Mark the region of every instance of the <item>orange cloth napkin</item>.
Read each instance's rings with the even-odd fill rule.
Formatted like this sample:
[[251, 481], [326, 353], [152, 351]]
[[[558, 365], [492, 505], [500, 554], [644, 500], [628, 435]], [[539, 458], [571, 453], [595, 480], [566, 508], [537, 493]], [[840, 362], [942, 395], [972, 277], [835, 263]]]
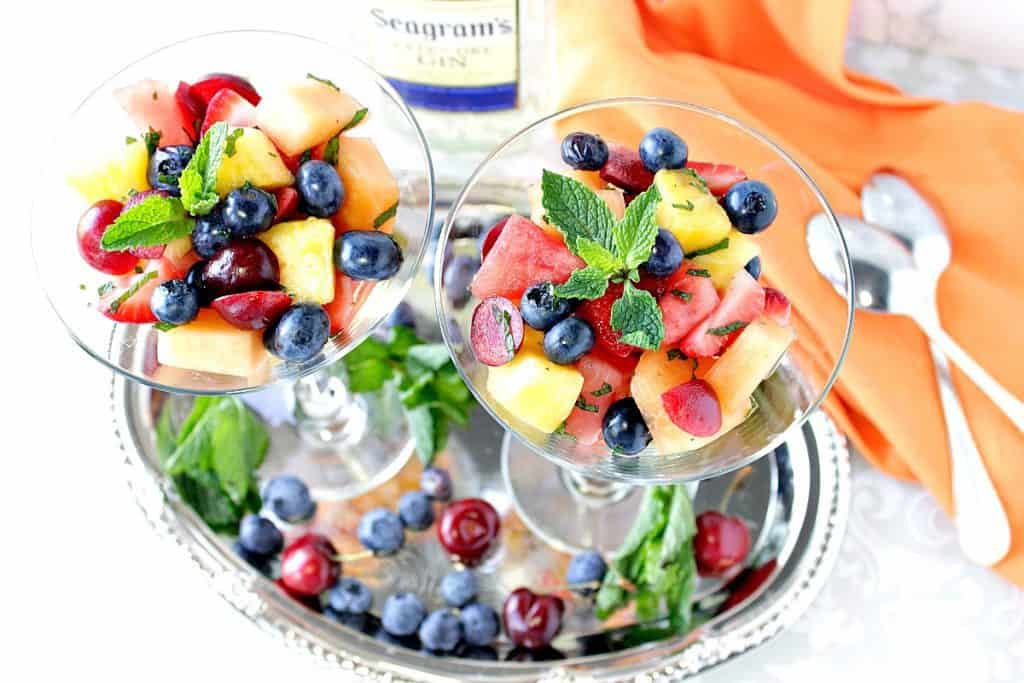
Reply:
[[[1024, 115], [980, 104], [951, 104], [905, 96], [893, 87], [844, 67], [844, 43], [850, 0], [611, 0], [561, 0], [556, 4], [557, 86], [561, 105], [621, 95], [663, 96], [708, 106], [730, 114], [777, 141], [811, 174], [837, 212], [859, 214], [859, 188], [873, 172], [887, 167], [904, 176], [934, 202], [953, 234], [953, 263], [940, 282], [939, 301], [942, 322], [949, 333], [1015, 395], [1024, 396], [1024, 188]], [[950, 459], [936, 382], [925, 338], [909, 319], [858, 312], [851, 351], [827, 403], [828, 412], [869, 460], [892, 475], [920, 480], [951, 513]], [[765, 272], [795, 303], [804, 367], [814, 374], [832, 366], [839, 343], [836, 327], [845, 305], [813, 269], [803, 243], [803, 225], [791, 225], [772, 237], [764, 233]], [[969, 380], [954, 369], [954, 382], [1013, 529], [1013, 548], [996, 571], [1024, 586], [1024, 438]], [[633, 142], [649, 121], [608, 122]]]

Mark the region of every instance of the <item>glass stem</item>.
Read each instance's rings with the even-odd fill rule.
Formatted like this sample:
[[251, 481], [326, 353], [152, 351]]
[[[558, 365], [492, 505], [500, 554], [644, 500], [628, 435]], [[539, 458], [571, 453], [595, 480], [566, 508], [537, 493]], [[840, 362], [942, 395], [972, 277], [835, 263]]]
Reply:
[[357, 444], [366, 433], [368, 422], [367, 408], [363, 399], [349, 391], [346, 385], [344, 371], [337, 372], [338, 364], [302, 378], [294, 384], [295, 404], [295, 421], [298, 434], [305, 442], [314, 447], [321, 447]]
[[561, 469], [560, 472], [563, 483], [574, 499], [584, 506], [591, 509], [602, 508], [619, 502], [629, 495], [633, 487], [627, 484], [589, 477], [567, 469]]

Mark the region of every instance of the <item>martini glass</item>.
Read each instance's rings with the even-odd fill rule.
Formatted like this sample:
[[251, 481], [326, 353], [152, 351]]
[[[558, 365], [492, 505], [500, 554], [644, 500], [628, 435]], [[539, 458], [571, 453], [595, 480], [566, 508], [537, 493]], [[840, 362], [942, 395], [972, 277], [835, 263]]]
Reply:
[[[39, 276], [51, 305], [76, 343], [91, 357], [130, 379], [175, 396], [170, 399], [187, 407], [195, 395], [251, 394], [245, 398], [276, 422], [293, 422], [295, 442], [286, 460], [267, 461], [264, 471], [272, 474], [283, 469], [303, 477], [319, 497], [344, 498], [357, 495], [392, 475], [412, 453], [413, 447], [397, 402], [386, 398], [353, 396], [346, 388], [342, 358], [376, 329], [405, 296], [419, 267], [434, 211], [433, 169], [427, 145], [416, 119], [390, 85], [363, 62], [328, 44], [298, 35], [269, 31], [235, 31], [199, 36], [168, 45], [132, 63], [97, 86], [59, 129], [34, 201], [31, 240]], [[104, 157], [94, 156], [140, 134], [113, 96], [115, 89], [147, 79], [165, 82], [173, 89], [182, 80], [197, 80], [212, 69], [245, 77], [259, 90], [273, 83], [299, 80], [311, 73], [335, 83], [369, 110], [366, 118], [352, 134], [372, 139], [401, 188], [393, 236], [403, 248], [404, 260], [400, 270], [388, 281], [354, 283], [353, 299], [366, 298], [345, 326], [315, 356], [303, 362], [269, 361], [261, 371], [246, 377], [187, 370], [159, 364], [156, 355], [157, 330], [151, 325], [115, 323], [99, 313], [97, 289], [113, 278], [89, 267], [78, 254], [73, 231], [87, 204], [64, 180], [74, 164]]]
[[[634, 518], [643, 485], [694, 482], [741, 468], [777, 448], [816, 411], [835, 381], [848, 346], [853, 322], [852, 271], [843, 237], [825, 198], [805, 171], [783, 150], [761, 134], [722, 113], [692, 104], [656, 98], [627, 97], [588, 102], [542, 118], [499, 145], [480, 165], [459, 192], [440, 235], [435, 272], [435, 302], [444, 337], [461, 374], [481, 404], [506, 430], [502, 451], [502, 469], [512, 499], [525, 524], [549, 543], [570, 553], [589, 546], [609, 553], [619, 546]], [[830, 219], [829, 237], [844, 277], [843, 299], [838, 299], [814, 279], [788, 278], [782, 290], [822, 289], [813, 296], [792, 297], [795, 318], [816, 318], [816, 339], [802, 339], [802, 344], [819, 352], [809, 356], [790, 349], [753, 396], [757, 407], [741, 424], [705, 446], [686, 452], [658, 452], [652, 444], [636, 456], [614, 455], [604, 442], [584, 446], [567, 434], [540, 432], [491, 398], [486, 385], [488, 367], [479, 361], [468, 343], [471, 315], [477, 303], [458, 281], [446, 282], [441, 265], [447, 247], [465, 249], [452, 235], [455, 222], [498, 210], [530, 216], [527, 188], [539, 182], [542, 169], [570, 173], [560, 156], [560, 141], [566, 133], [581, 129], [635, 147], [646, 131], [660, 125], [675, 131], [688, 142], [691, 159], [735, 164], [774, 189], [780, 210], [772, 227], [758, 236], [766, 278], [781, 274], [796, 261], [803, 263], [803, 272], [813, 272], [803, 236], [807, 217], [821, 212]], [[801, 308], [799, 302], [815, 301], [815, 311]]]

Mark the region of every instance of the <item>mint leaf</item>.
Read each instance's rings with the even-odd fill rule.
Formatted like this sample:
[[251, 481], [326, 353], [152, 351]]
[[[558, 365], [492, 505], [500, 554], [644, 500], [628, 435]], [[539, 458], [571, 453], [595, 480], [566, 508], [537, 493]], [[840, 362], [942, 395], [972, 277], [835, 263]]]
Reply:
[[655, 299], [649, 292], [637, 289], [631, 282], [626, 281], [622, 296], [612, 304], [610, 321], [613, 329], [620, 332], [622, 343], [646, 349], [658, 349], [664, 338], [665, 330], [661, 311]]
[[323, 160], [332, 166], [336, 166], [338, 162], [339, 142], [339, 135], [336, 135], [329, 139], [325, 146], [323, 154]]
[[406, 410], [406, 419], [419, 457], [425, 462], [431, 462], [435, 454], [435, 436], [434, 432], [435, 426], [433, 415], [429, 407], [423, 405]]
[[715, 336], [725, 336], [742, 329], [748, 325], [749, 323], [745, 321], [734, 321], [724, 326], [707, 329], [707, 334]]
[[718, 242], [705, 248], [699, 249], [687, 255], [688, 259], [689, 258], [710, 254], [718, 251], [728, 249], [730, 241], [727, 236]]
[[245, 133], [244, 128], [236, 128], [227, 135], [224, 151], [224, 155], [227, 157], [233, 157], [236, 152], [236, 141]]
[[209, 129], [197, 146], [193, 156], [179, 178], [179, 185], [181, 192], [181, 203], [192, 215], [204, 215], [210, 212], [220, 199], [215, 190], [218, 171], [226, 151], [228, 135], [228, 126], [226, 122], [218, 122]]
[[658, 233], [658, 227], [655, 217], [655, 212], [660, 201], [660, 192], [653, 184], [649, 189], [639, 195], [629, 204], [622, 219], [613, 229], [614, 244], [616, 253], [625, 264], [625, 269], [630, 270], [637, 267], [649, 259]]
[[574, 270], [566, 283], [555, 286], [554, 293], [557, 297], [590, 300], [599, 298], [605, 294], [608, 284], [608, 276], [604, 271], [590, 267]]
[[608, 382], [604, 382], [600, 388], [596, 390], [590, 392], [591, 396], [598, 397], [603, 396], [612, 392], [613, 388]]
[[110, 251], [125, 250], [129, 248], [162, 245], [181, 237], [191, 234], [195, 222], [186, 215], [181, 201], [177, 198], [154, 195], [125, 211], [108, 227], [101, 240], [101, 248]]
[[671, 290], [670, 294], [678, 298], [684, 302], [689, 302], [692, 298], [692, 293], [687, 291], [676, 288]]
[[435, 343], [433, 344], [421, 344], [411, 347], [408, 352], [407, 357], [434, 371], [438, 370], [452, 360], [445, 344]]
[[383, 225], [397, 214], [398, 205], [397, 201], [380, 214], [374, 219], [373, 226], [375, 230], [379, 230]]
[[622, 260], [603, 246], [588, 238], [580, 237], [576, 241], [577, 255], [591, 267], [604, 272], [608, 276], [623, 269]]
[[586, 412], [596, 413], [600, 410], [597, 405], [589, 403], [581, 396], [575, 401], [575, 407]]
[[544, 170], [542, 176], [542, 204], [547, 213], [547, 220], [554, 225], [563, 233], [567, 246], [573, 253], [577, 253], [577, 240], [581, 237], [589, 239], [611, 251], [613, 247], [612, 230], [615, 223], [614, 216], [606, 203], [589, 188], [572, 178]]
[[393, 378], [394, 372], [389, 363], [372, 360], [361, 362], [347, 362], [346, 366], [348, 374], [348, 387], [350, 391], [361, 393], [376, 391], [382, 388], [387, 381]]
[[334, 83], [330, 80], [316, 76], [310, 73], [307, 73], [306, 77], [313, 80], [328, 86], [336, 91], [340, 91], [340, 88]]
[[687, 274], [692, 276], [710, 278], [710, 271], [706, 269], [701, 269], [689, 268], [686, 272]]
[[355, 113], [350, 121], [343, 127], [341, 132], [344, 132], [353, 128], [363, 121], [368, 112], [368, 108], [362, 108]]

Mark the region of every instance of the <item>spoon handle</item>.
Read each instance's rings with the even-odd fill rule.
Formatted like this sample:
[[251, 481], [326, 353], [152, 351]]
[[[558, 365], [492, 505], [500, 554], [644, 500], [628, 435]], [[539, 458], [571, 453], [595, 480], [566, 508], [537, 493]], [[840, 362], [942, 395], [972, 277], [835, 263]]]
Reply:
[[980, 365], [975, 361], [945, 332], [937, 322], [921, 316], [914, 319], [932, 342], [970, 378], [1007, 416], [1020, 431], [1024, 432], [1024, 404], [999, 383]]
[[961, 548], [968, 559], [981, 566], [991, 566], [1003, 558], [1010, 549], [1011, 534], [1008, 520], [971, 432], [961, 404], [955, 391], [950, 374], [948, 360], [935, 343], [931, 347], [939, 389], [940, 399], [945, 418], [951, 457], [951, 473], [956, 524]]

